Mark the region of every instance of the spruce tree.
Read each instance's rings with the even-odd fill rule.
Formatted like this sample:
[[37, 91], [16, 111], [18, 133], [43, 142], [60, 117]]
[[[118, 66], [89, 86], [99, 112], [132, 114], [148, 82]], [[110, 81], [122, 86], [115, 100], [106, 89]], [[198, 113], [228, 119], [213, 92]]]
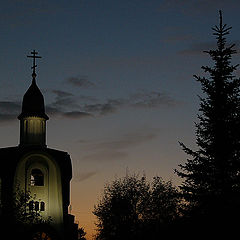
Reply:
[[240, 79], [236, 78], [234, 74], [238, 66], [231, 63], [232, 55], [237, 52], [234, 48], [235, 44], [227, 44], [226, 40], [226, 36], [231, 28], [222, 23], [222, 14], [220, 10], [220, 20], [219, 25], [212, 28], [214, 37], [216, 35], [217, 43], [216, 49], [204, 52], [208, 54], [214, 62], [213, 66], [202, 66], [202, 68], [207, 75], [203, 77], [194, 75], [195, 79], [201, 84], [203, 95], [200, 99], [200, 107], [198, 117], [198, 121], [195, 125], [196, 129], [196, 140], [197, 150], [193, 150], [180, 143], [183, 149], [190, 157], [185, 164], [179, 165], [179, 169], [175, 171], [183, 180], [181, 187], [185, 195], [191, 206], [205, 214], [220, 212], [222, 214], [234, 212], [239, 209], [240, 197], [239, 199], [240, 191]]

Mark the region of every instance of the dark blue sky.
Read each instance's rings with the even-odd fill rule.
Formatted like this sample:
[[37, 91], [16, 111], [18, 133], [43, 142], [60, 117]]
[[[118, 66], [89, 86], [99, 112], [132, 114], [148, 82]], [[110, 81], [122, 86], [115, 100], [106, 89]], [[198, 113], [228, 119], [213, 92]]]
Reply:
[[[210, 28], [219, 22], [218, 10], [222, 9], [224, 22], [233, 27], [228, 39], [229, 43], [235, 43], [238, 51], [240, 40], [240, 19], [239, 12], [240, 2], [233, 0], [157, 0], [57, 0], [10, 0], [1, 0], [0, 12], [0, 136], [0, 147], [16, 145], [19, 139], [19, 129], [17, 117], [20, 111], [22, 97], [31, 82], [31, 60], [26, 57], [35, 48], [43, 58], [37, 61], [37, 82], [44, 95], [48, 113], [50, 117], [48, 124], [48, 146], [68, 151], [72, 157], [74, 172], [72, 184], [72, 199], [73, 211], [77, 216], [80, 223], [89, 231], [94, 228], [91, 211], [106, 181], [110, 181], [116, 176], [124, 176], [127, 168], [133, 172], [145, 172], [149, 178], [155, 175], [163, 176], [166, 180], [170, 178], [177, 184], [181, 181], [174, 175], [173, 170], [186, 159], [178, 144], [179, 140], [194, 148], [194, 127], [199, 101], [197, 95], [201, 93], [199, 84], [191, 77], [195, 74], [202, 75], [201, 66], [212, 63], [204, 51], [215, 47], [215, 40]], [[233, 62], [240, 63], [239, 53], [234, 57]]]

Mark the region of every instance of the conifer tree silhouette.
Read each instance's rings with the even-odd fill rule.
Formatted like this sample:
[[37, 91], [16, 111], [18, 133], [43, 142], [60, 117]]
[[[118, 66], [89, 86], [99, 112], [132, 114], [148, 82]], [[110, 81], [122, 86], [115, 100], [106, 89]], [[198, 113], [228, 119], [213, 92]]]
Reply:
[[237, 52], [234, 48], [235, 44], [227, 44], [225, 36], [229, 34], [230, 27], [222, 23], [222, 14], [219, 10], [220, 18], [219, 26], [212, 27], [213, 33], [217, 40], [217, 46], [215, 50], [205, 51], [211, 58], [215, 64], [211, 67], [202, 65], [202, 69], [206, 72], [207, 77], [194, 76], [201, 84], [204, 97], [200, 97], [200, 113], [198, 116], [198, 123], [195, 123], [196, 131], [196, 143], [199, 150], [193, 150], [180, 143], [183, 149], [190, 157], [185, 164], [179, 165], [179, 169], [176, 170], [177, 174], [183, 179], [182, 190], [193, 208], [197, 206], [199, 211], [205, 214], [213, 214], [216, 218], [216, 213], [223, 216], [225, 213], [230, 214], [236, 211], [239, 207], [240, 200], [239, 196], [240, 190], [240, 80], [233, 75], [239, 65], [231, 65], [232, 55]]

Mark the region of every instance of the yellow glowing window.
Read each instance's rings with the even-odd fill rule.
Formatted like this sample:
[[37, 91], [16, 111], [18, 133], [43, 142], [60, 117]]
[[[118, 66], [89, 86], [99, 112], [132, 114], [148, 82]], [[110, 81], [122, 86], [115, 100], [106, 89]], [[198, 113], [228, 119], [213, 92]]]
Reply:
[[36, 201], [34, 202], [33, 200], [28, 203], [29, 209], [30, 212], [34, 211], [38, 212], [39, 211], [45, 211], [45, 204], [42, 200], [41, 202]]
[[30, 180], [31, 186], [44, 186], [44, 176], [41, 170], [39, 169], [33, 169], [31, 173], [31, 178]]

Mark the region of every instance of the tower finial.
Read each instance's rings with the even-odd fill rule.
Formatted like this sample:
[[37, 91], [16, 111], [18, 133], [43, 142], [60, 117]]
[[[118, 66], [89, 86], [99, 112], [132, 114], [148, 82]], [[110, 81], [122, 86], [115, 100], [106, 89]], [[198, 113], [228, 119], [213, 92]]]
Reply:
[[33, 69], [33, 72], [32, 75], [34, 81], [36, 77], [36, 73], [35, 70], [37, 66], [36, 64], [36, 60], [34, 59], [39, 58], [43, 58], [40, 56], [35, 56], [39, 53], [37, 52], [34, 50], [30, 53], [33, 55], [29, 56], [26, 57], [33, 58], [33, 66], [30, 68]]

